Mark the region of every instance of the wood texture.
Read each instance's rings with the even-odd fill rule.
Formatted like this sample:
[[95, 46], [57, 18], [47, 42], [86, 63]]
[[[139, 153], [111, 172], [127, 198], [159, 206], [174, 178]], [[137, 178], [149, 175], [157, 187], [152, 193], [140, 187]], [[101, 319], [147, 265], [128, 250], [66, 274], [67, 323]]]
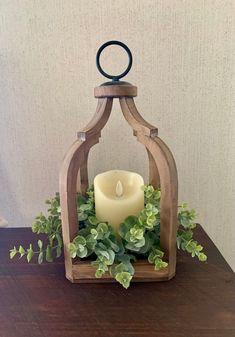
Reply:
[[149, 184], [158, 188], [159, 186], [160, 188], [160, 178], [157, 166], [153, 156], [150, 151], [146, 148], [148, 156], [149, 162]]
[[[89, 264], [79, 260], [75, 266], [68, 253], [68, 244], [72, 241], [79, 226], [77, 218], [76, 191], [80, 192], [84, 194], [88, 185], [88, 173], [87, 164], [90, 148], [98, 142], [101, 135], [101, 131], [107, 122], [111, 112], [113, 98], [118, 97], [120, 102], [123, 115], [132, 128], [139, 142], [145, 146], [148, 154], [149, 162], [149, 181], [157, 188], [160, 183], [161, 188], [160, 243], [168, 263], [168, 267], [159, 273], [150, 269], [147, 260], [141, 264], [133, 265], [138, 269], [137, 277], [132, 280], [154, 281], [169, 280], [175, 275], [176, 263], [176, 242], [177, 220], [178, 184], [176, 165], [173, 157], [169, 149], [161, 139], [157, 137], [157, 129], [146, 121], [144, 119], [137, 110], [133, 98], [137, 91], [136, 87], [130, 84], [120, 85], [103, 85], [95, 89], [95, 95], [99, 98], [96, 112], [89, 124], [80, 132], [78, 132], [78, 141], [74, 143], [65, 156], [61, 169], [60, 176], [60, 185], [61, 207], [62, 224], [65, 255], [65, 261], [66, 277], [72, 282], [79, 282], [79, 280], [91, 282], [102, 282], [103, 280], [95, 278], [93, 271]], [[111, 282], [115, 280], [106, 272], [105, 279]]]
[[136, 107], [133, 99], [132, 98], [120, 97], [120, 99], [119, 99], [123, 114], [129, 124], [130, 124], [136, 134], [138, 132], [144, 135], [152, 137], [157, 136], [158, 132], [158, 129], [154, 126], [149, 123], [141, 116]]
[[121, 96], [129, 97], [133, 97], [137, 96], [137, 87], [132, 85], [126, 84], [128, 85], [105, 85], [99, 86], [94, 89], [94, 96], [97, 98], [108, 97], [117, 98]]
[[177, 274], [171, 281], [154, 283], [135, 283], [126, 291], [118, 284], [71, 284], [64, 276], [64, 263], [63, 258], [54, 263], [46, 263], [39, 266], [35, 258], [29, 265], [24, 259], [10, 260], [8, 250], [14, 245], [18, 246], [21, 242], [25, 246], [32, 242], [36, 248], [38, 236], [33, 234], [30, 228], [15, 229], [11, 228], [0, 229], [0, 337], [135, 337], [235, 337], [235, 276], [215, 246], [200, 227], [196, 230], [195, 237], [203, 245], [208, 256], [208, 263], [201, 263], [184, 252], [178, 252], [177, 261]]
[[88, 178], [87, 165], [88, 155], [91, 148], [93, 146], [99, 142], [100, 133], [109, 118], [112, 106], [112, 99], [106, 98], [98, 100], [98, 103], [96, 112], [93, 118], [87, 126], [82, 131], [78, 133], [78, 138], [67, 152], [63, 161], [60, 172], [60, 179], [59, 183], [61, 207], [62, 228], [64, 247], [66, 277], [72, 281], [73, 279], [72, 260], [68, 253], [67, 245], [73, 240], [78, 230], [78, 223], [76, 199], [77, 188], [82, 193], [84, 193], [88, 185]]
[[[174, 276], [169, 270], [169, 267], [163, 269], [157, 272], [154, 270], [153, 265], [151, 265], [145, 260], [141, 261], [138, 261], [133, 264], [135, 269], [135, 275], [131, 282], [143, 282], [160, 281], [164, 281], [168, 280]], [[116, 282], [112, 277], [111, 279], [109, 272], [107, 272], [101, 277], [103, 278], [98, 279], [94, 277], [94, 268], [89, 261], [81, 261], [74, 262], [72, 267], [73, 271], [73, 278], [72, 282], [78, 283], [83, 282], [92, 282], [96, 283], [111, 282]]]
[[172, 154], [166, 145], [157, 135], [157, 129], [145, 121], [136, 109], [133, 98], [120, 97], [120, 102], [123, 114], [127, 121], [132, 127], [139, 142], [146, 146], [147, 152], [151, 154], [149, 157], [150, 174], [156, 174], [156, 177], [150, 176], [150, 179], [156, 188], [159, 183], [158, 179], [160, 180], [161, 194], [161, 198], [160, 207], [161, 211], [160, 218], [160, 241], [161, 247], [165, 253], [168, 260], [168, 264], [169, 279], [175, 275], [176, 261], [176, 243], [177, 221], [178, 191], [178, 181], [176, 165]]

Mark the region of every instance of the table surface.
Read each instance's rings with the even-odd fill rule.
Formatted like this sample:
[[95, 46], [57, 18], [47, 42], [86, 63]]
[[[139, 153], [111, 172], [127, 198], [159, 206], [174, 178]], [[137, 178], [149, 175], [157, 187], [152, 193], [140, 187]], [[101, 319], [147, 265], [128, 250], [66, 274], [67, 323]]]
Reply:
[[208, 262], [202, 263], [182, 252], [178, 252], [177, 273], [175, 278], [168, 282], [150, 283], [134, 283], [127, 291], [116, 283], [106, 284], [71, 284], [64, 276], [64, 267], [62, 258], [56, 263], [38, 265], [36, 261], [30, 264], [21, 259], [10, 260], [8, 250], [19, 243], [27, 244], [35, 241], [39, 238], [32, 234], [30, 228], [10, 228], [0, 229], [0, 337], [101, 337], [146, 337], [235, 337], [235, 278], [234, 274], [215, 246], [199, 225], [195, 237], [202, 243], [208, 256]]

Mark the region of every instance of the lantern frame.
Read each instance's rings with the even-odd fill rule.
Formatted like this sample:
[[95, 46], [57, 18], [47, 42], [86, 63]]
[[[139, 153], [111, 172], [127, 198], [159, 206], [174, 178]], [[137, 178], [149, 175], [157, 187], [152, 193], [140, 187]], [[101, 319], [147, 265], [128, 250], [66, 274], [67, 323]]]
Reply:
[[78, 139], [75, 141], [66, 154], [61, 167], [60, 176], [60, 189], [61, 213], [66, 277], [72, 282], [111, 282], [115, 280], [106, 272], [101, 279], [97, 279], [94, 274], [94, 270], [89, 261], [85, 261], [79, 260], [73, 261], [68, 252], [68, 245], [75, 237], [79, 228], [76, 199], [77, 192], [85, 194], [89, 185], [88, 180], [88, 157], [90, 149], [99, 142], [101, 135], [101, 131], [108, 121], [112, 108], [113, 98], [119, 98], [121, 109], [125, 118], [132, 128], [135, 136], [140, 143], [144, 145], [147, 151], [149, 163], [149, 183], [156, 188], [161, 186], [160, 215], [160, 245], [165, 254], [168, 266], [159, 271], [155, 271], [152, 265], [146, 260], [140, 260], [134, 263], [135, 273], [132, 281], [158, 281], [169, 280], [175, 275], [176, 265], [176, 245], [177, 223], [177, 210], [178, 188], [177, 171], [175, 162], [172, 153], [166, 145], [158, 136], [158, 129], [147, 122], [143, 118], [138, 112], [133, 99], [137, 94], [137, 87], [127, 83], [117, 84], [115, 83], [111, 85], [102, 85], [95, 88], [95, 97], [99, 99], [96, 111], [90, 123], [82, 130], [78, 134]]
[[[151, 264], [146, 260], [139, 260], [133, 264], [136, 271], [132, 281], [158, 281], [169, 280], [175, 275], [176, 267], [176, 246], [177, 224], [178, 181], [176, 165], [172, 154], [168, 147], [158, 136], [158, 129], [145, 121], [138, 111], [135, 105], [134, 99], [137, 95], [137, 87], [125, 82], [118, 80], [128, 73], [132, 65], [132, 55], [130, 49], [123, 43], [119, 41], [108, 41], [100, 47], [97, 53], [96, 60], [97, 68], [103, 75], [112, 80], [111, 82], [107, 82], [95, 88], [94, 93], [98, 101], [96, 112], [91, 120], [85, 128], [78, 132], [78, 138], [72, 145], [65, 155], [60, 172], [60, 179], [59, 183], [61, 210], [62, 230], [64, 249], [65, 268], [66, 276], [71, 282], [113, 282], [114, 280], [107, 271], [99, 280], [95, 276], [94, 268], [89, 261], [78, 259], [74, 261], [69, 254], [68, 247], [77, 234], [79, 227], [76, 198], [78, 192], [85, 195], [89, 186], [88, 177], [88, 158], [90, 149], [99, 142], [102, 130], [108, 121], [112, 108], [113, 99], [118, 97], [122, 112], [126, 120], [132, 128], [134, 135], [140, 143], [144, 145], [147, 151], [149, 163], [149, 183], [155, 188], [161, 187], [160, 212], [160, 245], [168, 262], [168, 266], [156, 272]], [[100, 57], [101, 53], [106, 47], [111, 45], [118, 45], [125, 49], [129, 58], [129, 63], [126, 70], [121, 75], [109, 75], [100, 67]]]

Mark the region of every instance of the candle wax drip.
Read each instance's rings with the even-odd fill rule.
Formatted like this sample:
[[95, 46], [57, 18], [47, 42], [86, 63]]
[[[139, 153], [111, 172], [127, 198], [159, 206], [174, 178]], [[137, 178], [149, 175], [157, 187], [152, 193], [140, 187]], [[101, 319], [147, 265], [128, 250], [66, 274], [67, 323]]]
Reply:
[[120, 180], [117, 182], [116, 189], [116, 196], [118, 197], [122, 197], [123, 195], [123, 186]]

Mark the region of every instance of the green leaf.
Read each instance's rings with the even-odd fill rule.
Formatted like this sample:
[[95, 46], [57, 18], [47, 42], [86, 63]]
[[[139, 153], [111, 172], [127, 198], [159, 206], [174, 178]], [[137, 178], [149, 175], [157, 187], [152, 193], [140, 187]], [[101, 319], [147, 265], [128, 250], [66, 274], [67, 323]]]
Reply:
[[40, 252], [38, 256], [38, 262], [40, 265], [43, 261], [43, 252]]
[[91, 234], [94, 238], [95, 239], [99, 238], [98, 237], [98, 233], [96, 229], [92, 228], [90, 232], [91, 232]]
[[139, 252], [140, 248], [141, 247], [136, 247], [135, 243], [127, 243], [125, 246], [126, 249], [134, 252]]
[[168, 266], [168, 263], [161, 260], [162, 259], [157, 259], [155, 262], [155, 270], [158, 271]]
[[147, 211], [152, 211], [153, 207], [154, 206], [150, 203], [147, 203], [145, 207]]
[[108, 238], [107, 241], [112, 249], [117, 253], [117, 251], [118, 253], [120, 249], [119, 245], [112, 241], [111, 238]]
[[86, 237], [86, 236], [90, 234], [90, 230], [89, 226], [85, 226], [87, 227], [81, 229], [78, 231], [78, 235], [83, 236], [85, 239]]
[[126, 234], [129, 232], [130, 226], [130, 225], [125, 222], [123, 224], [122, 222], [119, 226], [118, 231], [119, 235], [123, 238], [125, 238]]
[[[101, 250], [107, 250], [107, 246], [104, 244], [104, 240], [103, 242], [99, 241], [98, 245], [97, 243], [97, 248], [101, 248]], [[98, 252], [100, 250], [94, 250]]]
[[124, 222], [128, 227], [132, 227], [134, 225], [138, 223], [138, 218], [135, 216], [128, 216], [124, 221]]
[[164, 254], [165, 253], [160, 250], [161, 249], [154, 248], [153, 247], [148, 257], [148, 259], [149, 263], [153, 264], [157, 261], [161, 260], [163, 258]]
[[34, 254], [32, 247], [32, 245], [31, 243], [29, 249], [27, 249], [27, 258], [28, 264], [30, 262]]
[[33, 233], [37, 233], [39, 228], [38, 223], [36, 222], [32, 224], [32, 231]]
[[115, 278], [115, 276], [119, 273], [123, 272], [127, 272], [131, 275], [135, 275], [134, 274], [135, 271], [133, 266], [130, 261], [132, 258], [132, 256], [130, 255], [125, 254], [125, 255], [120, 256], [119, 255], [118, 260], [122, 262], [121, 263], [114, 265], [111, 266], [110, 271], [111, 275]]
[[68, 247], [68, 251], [71, 257], [74, 258], [76, 257], [77, 253], [77, 246], [73, 243], [69, 243]]
[[139, 251], [139, 253], [144, 254], [148, 252], [152, 247], [155, 241], [155, 234], [154, 236], [153, 232], [147, 232], [144, 237], [145, 241], [145, 242], [144, 246], [141, 247]]
[[83, 252], [85, 248], [86, 247], [80, 244], [77, 245], [77, 250]]
[[86, 247], [89, 249], [94, 250], [97, 243], [97, 241], [93, 235], [91, 234], [87, 236], [86, 239]]
[[120, 263], [116, 265], [112, 265], [110, 268], [110, 275], [115, 278], [115, 276], [119, 273], [124, 272], [122, 271], [126, 271], [126, 268], [123, 262]]
[[97, 225], [99, 221], [98, 220], [95, 216], [90, 216], [89, 215], [88, 220], [90, 223], [90, 224], [94, 225]]
[[79, 193], [77, 195], [77, 205], [81, 206], [83, 204], [87, 202], [87, 200], [84, 196]]
[[81, 250], [78, 249], [77, 252], [77, 256], [81, 258], [83, 258], [87, 256], [88, 252], [87, 248], [83, 246], [82, 245], [83, 249]]
[[156, 219], [155, 215], [151, 214], [153, 215], [148, 216], [147, 221], [146, 219], [146, 223], [148, 226], [146, 227], [152, 228], [154, 225], [154, 221], [155, 223]]
[[58, 233], [56, 233], [56, 237], [59, 247], [62, 248], [63, 244], [62, 238], [60, 234]]
[[76, 245], [81, 244], [79, 245], [85, 246], [86, 244], [86, 240], [83, 236], [79, 235], [78, 235], [73, 239], [73, 243]]
[[143, 237], [135, 243], [135, 247], [140, 248], [144, 246], [145, 244], [145, 238]]
[[20, 254], [20, 258], [26, 254], [26, 252], [24, 248], [20, 245], [19, 250], [18, 250]]
[[87, 214], [83, 213], [84, 212], [80, 213], [79, 211], [78, 216], [79, 221], [84, 221], [88, 218]]
[[49, 262], [53, 262], [52, 251], [52, 247], [49, 245], [47, 245], [46, 252], [46, 261]]
[[80, 206], [80, 210], [84, 212], [84, 211], [88, 211], [91, 210], [92, 206], [89, 204], [83, 204]]
[[40, 240], [38, 240], [38, 246], [41, 251], [43, 247], [43, 242]]
[[33, 251], [29, 251], [27, 254], [27, 258], [28, 264], [30, 262], [34, 254], [34, 252]]
[[203, 253], [199, 253], [198, 258], [201, 262], [205, 262], [207, 260], [207, 256]]
[[110, 265], [112, 265], [114, 263], [115, 255], [114, 251], [110, 249], [109, 248], [108, 253], [109, 256], [107, 264]]
[[56, 251], [56, 256], [57, 258], [61, 256], [62, 251], [60, 246], [57, 246]]
[[199, 252], [204, 248], [200, 245], [197, 245], [196, 247], [196, 251]]
[[95, 275], [96, 278], [101, 278], [105, 272], [105, 271], [101, 269], [97, 269]]
[[17, 250], [15, 246], [14, 247], [14, 248], [10, 250], [10, 259], [13, 259], [16, 254], [17, 254]]
[[109, 259], [109, 253], [107, 251], [103, 250], [97, 250], [97, 254], [102, 256], [106, 258], [108, 261]]
[[98, 233], [101, 234], [106, 234], [108, 231], [108, 225], [105, 223], [102, 222], [98, 224], [97, 229]]
[[179, 249], [180, 249], [182, 239], [181, 236], [177, 236], [176, 241], [178, 250]]
[[116, 281], [117, 281], [126, 289], [130, 286], [130, 282], [132, 278], [132, 274], [131, 276], [130, 273], [126, 272], [120, 272], [122, 273], [117, 273], [116, 278], [115, 276]]
[[135, 226], [130, 229], [130, 241], [140, 240], [142, 239], [144, 234], [144, 230], [135, 225]]

